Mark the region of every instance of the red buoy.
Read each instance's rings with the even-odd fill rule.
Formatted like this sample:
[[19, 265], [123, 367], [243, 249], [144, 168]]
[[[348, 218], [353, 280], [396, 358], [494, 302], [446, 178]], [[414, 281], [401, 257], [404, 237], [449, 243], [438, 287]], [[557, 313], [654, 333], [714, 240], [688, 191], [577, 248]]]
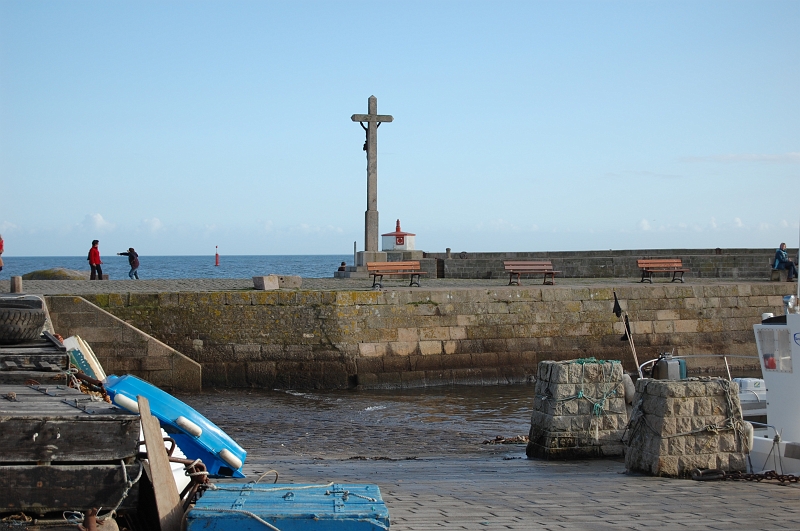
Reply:
[[215, 266], [219, 266], [220, 264], [218, 249], [218, 246], [215, 246]]

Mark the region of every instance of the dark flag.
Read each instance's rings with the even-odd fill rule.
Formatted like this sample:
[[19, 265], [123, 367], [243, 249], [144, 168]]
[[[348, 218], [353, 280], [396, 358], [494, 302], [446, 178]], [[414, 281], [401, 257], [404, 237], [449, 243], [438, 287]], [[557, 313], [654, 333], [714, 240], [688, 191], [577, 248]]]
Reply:
[[622, 313], [622, 310], [617, 297], [616, 292], [614, 292], [614, 302], [613, 313], [615, 314], [617, 318], [621, 317]]

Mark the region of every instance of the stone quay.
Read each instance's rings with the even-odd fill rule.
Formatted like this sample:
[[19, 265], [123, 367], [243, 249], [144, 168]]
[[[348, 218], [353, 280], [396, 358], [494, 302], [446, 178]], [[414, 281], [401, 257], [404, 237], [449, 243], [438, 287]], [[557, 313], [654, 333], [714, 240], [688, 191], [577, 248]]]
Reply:
[[[200, 279], [137, 281], [27, 281], [26, 292], [46, 295], [56, 332], [64, 336], [78, 334], [90, 343], [109, 372], [137, 374], [147, 378], [162, 373], [159, 381], [175, 382], [175, 389], [187, 386], [179, 371], [196, 363], [202, 367], [202, 386], [218, 387], [309, 388], [405, 388], [454, 384], [492, 385], [533, 381], [539, 361], [595, 357], [600, 360], [620, 360], [626, 372], [637, 370], [627, 341], [620, 341], [624, 326], [612, 312], [614, 291], [629, 316], [640, 364], [664, 352], [742, 356], [728, 359], [733, 375], [758, 375], [759, 367], [752, 326], [760, 321], [762, 313], [782, 314], [782, 296], [792, 293], [795, 284], [721, 279], [688, 280], [684, 285], [657, 280], [652, 286], [632, 279], [559, 279], [556, 286], [535, 285], [533, 278], [517, 288], [496, 280], [428, 279], [421, 288], [409, 288], [401, 281], [380, 291], [371, 290], [369, 280], [303, 279], [303, 288], [255, 291], [251, 279], [206, 280]], [[722, 360], [697, 358], [687, 361], [690, 375], [725, 374]], [[152, 347], [133, 351], [126, 337], [132, 327], [151, 339], [140, 341]], [[153, 360], [154, 345], [167, 354]], [[99, 326], [116, 319], [116, 325]], [[79, 300], [80, 312], [72, 304]]]

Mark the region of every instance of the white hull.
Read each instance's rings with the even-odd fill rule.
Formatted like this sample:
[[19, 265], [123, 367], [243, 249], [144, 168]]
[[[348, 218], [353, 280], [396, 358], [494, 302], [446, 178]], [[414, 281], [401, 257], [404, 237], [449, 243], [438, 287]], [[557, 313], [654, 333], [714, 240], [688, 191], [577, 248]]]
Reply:
[[754, 329], [764, 381], [766, 385], [767, 428], [756, 425], [753, 441], [753, 447], [749, 454], [748, 464], [751, 472], [759, 472], [773, 470], [779, 474], [800, 475], [800, 386], [800, 314], [787, 312], [785, 317], [766, 319], [762, 324], [754, 325]]
[[757, 473], [772, 470], [779, 474], [790, 474], [800, 476], [800, 443], [782, 441], [775, 443], [774, 438], [769, 436], [765, 437], [757, 435], [753, 441], [753, 448], [749, 455], [749, 471]]

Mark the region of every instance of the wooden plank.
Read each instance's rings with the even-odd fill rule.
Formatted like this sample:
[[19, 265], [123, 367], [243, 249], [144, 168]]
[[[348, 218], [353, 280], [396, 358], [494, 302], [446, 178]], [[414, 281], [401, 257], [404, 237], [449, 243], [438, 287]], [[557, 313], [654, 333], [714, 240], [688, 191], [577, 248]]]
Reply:
[[81, 418], [69, 419], [37, 418], [8, 418], [0, 417], [2, 424], [0, 431], [0, 462], [5, 463], [103, 461], [115, 461], [134, 458], [138, 451], [139, 427], [139, 417], [135, 415], [117, 418], [105, 416], [97, 418], [88, 415]]
[[66, 375], [62, 373], [57, 373], [37, 371], [27, 370], [15, 370], [11, 371], [5, 370], [0, 372], [0, 384], [5, 385], [22, 385], [29, 381], [39, 382], [40, 384], [59, 385], [65, 385], [68, 383]]
[[65, 349], [59, 349], [53, 346], [46, 347], [36, 346], [30, 346], [28, 347], [16, 345], [10, 345], [8, 346], [3, 346], [0, 350], [0, 355], [11, 354], [26, 354], [30, 355], [41, 354], [65, 354]]
[[[0, 505], [4, 512], [15, 512], [24, 511], [36, 514], [68, 510], [86, 511], [92, 508], [112, 508], [117, 505], [125, 488], [125, 475], [122, 469], [122, 463], [105, 463], [101, 464], [63, 465], [40, 466], [36, 465], [22, 465], [0, 466]], [[133, 487], [121, 503], [120, 509], [135, 509], [138, 498], [138, 489]], [[127, 478], [134, 479], [138, 475], [141, 464], [137, 462], [126, 466]]]
[[409, 272], [418, 272], [420, 268], [420, 263], [417, 261], [402, 261], [400, 262], [368, 262], [367, 267], [368, 271], [395, 271], [406, 270]]
[[138, 396], [138, 402], [143, 434], [146, 445], [153, 489], [155, 497], [161, 531], [180, 531], [183, 514], [182, 505], [163, 441], [159, 422], [150, 413], [149, 401], [144, 396]]
[[5, 365], [12, 363], [19, 367], [23, 367], [27, 366], [34, 370], [38, 367], [46, 367], [44, 370], [48, 371], [53, 370], [61, 370], [66, 371], [69, 367], [69, 355], [62, 352], [46, 352], [44, 353], [38, 352], [36, 353], [0, 353], [0, 365]]
[[68, 418], [83, 417], [121, 419], [125, 420], [138, 418], [138, 416], [104, 401], [95, 399], [77, 390], [64, 386], [38, 386], [38, 388], [22, 385], [0, 385], [0, 418], [5, 419], [38, 416], [50, 418]]

